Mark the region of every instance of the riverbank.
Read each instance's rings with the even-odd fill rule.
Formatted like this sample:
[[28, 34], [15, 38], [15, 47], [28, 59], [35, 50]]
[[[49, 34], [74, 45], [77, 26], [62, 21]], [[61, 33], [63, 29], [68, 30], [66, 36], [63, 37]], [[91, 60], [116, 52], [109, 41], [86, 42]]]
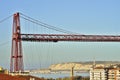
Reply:
[[[70, 77], [72, 75], [69, 73], [32, 73], [29, 75], [31, 75], [41, 78], [51, 78], [55, 79], [60, 78]], [[85, 77], [89, 77], [89, 72], [79, 72], [81, 73], [74, 72], [74, 76], [80, 76]]]

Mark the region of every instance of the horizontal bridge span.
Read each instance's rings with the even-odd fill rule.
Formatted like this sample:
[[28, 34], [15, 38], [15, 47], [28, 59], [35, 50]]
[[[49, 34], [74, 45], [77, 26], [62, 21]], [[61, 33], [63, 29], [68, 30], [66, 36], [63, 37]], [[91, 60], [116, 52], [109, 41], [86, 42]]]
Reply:
[[21, 34], [21, 38], [19, 38], [23, 41], [31, 41], [46, 42], [51, 42], [66, 41], [74, 41], [89, 42], [120, 42], [120, 35], [81, 35], [67, 34]]

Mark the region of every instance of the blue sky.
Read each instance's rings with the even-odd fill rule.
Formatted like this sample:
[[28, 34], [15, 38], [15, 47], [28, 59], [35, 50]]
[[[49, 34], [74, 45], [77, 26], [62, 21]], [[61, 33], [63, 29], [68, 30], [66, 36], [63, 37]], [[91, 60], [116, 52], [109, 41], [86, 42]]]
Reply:
[[[60, 28], [78, 33], [83, 34], [96, 34], [119, 35], [120, 33], [120, 22], [119, 24], [120, 18], [120, 0], [30, 0], [32, 1], [24, 0], [16, 0], [12, 1], [8, 0], [1, 0], [0, 5], [0, 20], [1, 20], [6, 17], [15, 13], [16, 12], [20, 12], [46, 23], [53, 25]], [[46, 64], [50, 64], [49, 59], [52, 59], [50, 63], [56, 63], [62, 61], [62, 62], [66, 61], [86, 61], [93, 60], [94, 56], [97, 60], [119, 60], [120, 52], [119, 47], [120, 49], [120, 43], [87, 43], [89, 42], [81, 43], [75, 42], [69, 43], [65, 42], [60, 42], [55, 44], [53, 43], [49, 44], [45, 43], [38, 43], [43, 45], [42, 46], [38, 45], [37, 50], [42, 49], [41, 53], [45, 53], [47, 54], [42, 54], [42, 58], [43, 57], [47, 55], [49, 58], [47, 59], [49, 63], [45, 63], [44, 59], [42, 63]], [[0, 65], [8, 68], [9, 64], [11, 40], [11, 34], [12, 18], [7, 21], [0, 23], [0, 36], [1, 36], [0, 40], [0, 44], [4, 43], [4, 42], [8, 41], [8, 44], [0, 46], [0, 56], [1, 54], [0, 61]], [[27, 60], [30, 62], [39, 60], [37, 57], [41, 55], [35, 51], [34, 49], [32, 54], [31, 51], [28, 51], [29, 47], [28, 46], [25, 53], [24, 52], [25, 59], [24, 59], [27, 66], [31, 63], [27, 64]], [[23, 43], [23, 45], [26, 49], [26, 45], [24, 45], [25, 44], [30, 45], [37, 44], [35, 43], [31, 44], [25, 43]], [[30, 56], [34, 59], [31, 61], [31, 59], [27, 59], [25, 58], [30, 58]], [[32, 55], [26, 55], [30, 53]], [[46, 48], [41, 48], [44, 46]], [[48, 56], [47, 52], [50, 55]], [[33, 57], [31, 56], [33, 55], [35, 56]], [[33, 54], [33, 53], [36, 53], [37, 54]]]

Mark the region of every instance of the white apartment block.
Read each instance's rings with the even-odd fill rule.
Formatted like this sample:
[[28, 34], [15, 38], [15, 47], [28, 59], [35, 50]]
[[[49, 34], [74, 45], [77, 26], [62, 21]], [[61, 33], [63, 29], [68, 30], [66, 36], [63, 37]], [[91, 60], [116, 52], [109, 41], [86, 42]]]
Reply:
[[120, 68], [104, 68], [100, 67], [102, 68], [98, 67], [100, 68], [96, 68], [92, 69], [94, 68], [90, 69], [90, 80], [120, 80]]
[[90, 80], [107, 80], [107, 69], [101, 68], [95, 68], [93, 69], [94, 68], [90, 69]]

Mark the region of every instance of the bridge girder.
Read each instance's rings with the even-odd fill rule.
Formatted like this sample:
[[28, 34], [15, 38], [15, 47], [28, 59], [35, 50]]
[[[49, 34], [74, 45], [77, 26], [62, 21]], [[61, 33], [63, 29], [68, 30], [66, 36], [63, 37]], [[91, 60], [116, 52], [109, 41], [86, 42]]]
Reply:
[[115, 36], [111, 35], [81, 35], [67, 34], [21, 34], [21, 38], [18, 39], [21, 39], [23, 41], [36, 41], [41, 42], [39, 41], [44, 42], [51, 42], [66, 41], [74, 41], [89, 42], [120, 42], [120, 36], [113, 35]]

